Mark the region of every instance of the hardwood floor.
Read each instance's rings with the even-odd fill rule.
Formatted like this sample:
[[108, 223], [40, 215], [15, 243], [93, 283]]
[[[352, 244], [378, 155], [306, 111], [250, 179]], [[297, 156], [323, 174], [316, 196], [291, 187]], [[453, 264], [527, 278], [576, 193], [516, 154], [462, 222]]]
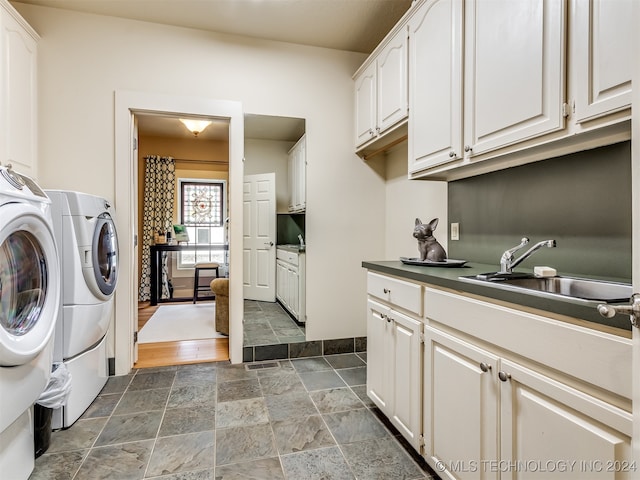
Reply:
[[[134, 364], [134, 368], [145, 368], [174, 365], [229, 360], [229, 338], [180, 341], [144, 344], [138, 344], [138, 361]], [[158, 306], [150, 306], [148, 302], [141, 302], [138, 307], [138, 332], [158, 308]]]

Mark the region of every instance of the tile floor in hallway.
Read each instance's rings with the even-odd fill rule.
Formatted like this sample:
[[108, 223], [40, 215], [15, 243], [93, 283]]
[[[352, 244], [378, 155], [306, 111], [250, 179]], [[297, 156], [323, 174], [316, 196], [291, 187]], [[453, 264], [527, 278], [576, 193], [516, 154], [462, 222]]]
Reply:
[[[169, 480], [258, 479], [269, 480], [342, 479], [409, 480], [430, 478], [433, 473], [403, 443], [397, 432], [383, 422], [379, 412], [365, 394], [366, 354], [351, 353], [253, 364], [210, 363], [137, 370], [126, 376], [110, 378], [106, 386], [84, 415], [70, 429], [53, 432], [49, 450], [37, 460], [31, 479], [120, 480], [150, 478]], [[246, 369], [247, 365], [262, 367], [267, 363], [276, 364], [274, 368]]]
[[279, 344], [284, 344], [305, 341], [305, 330], [304, 326], [299, 326], [289, 315], [279, 303], [275, 302], [266, 302], [250, 300], [245, 300], [244, 305], [244, 346]]

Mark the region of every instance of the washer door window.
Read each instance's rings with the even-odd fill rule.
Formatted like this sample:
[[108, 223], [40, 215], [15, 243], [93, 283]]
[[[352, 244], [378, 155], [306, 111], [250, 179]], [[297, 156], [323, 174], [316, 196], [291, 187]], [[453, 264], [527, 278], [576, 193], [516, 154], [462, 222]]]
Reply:
[[38, 241], [31, 233], [24, 231], [19, 231], [10, 234], [0, 246], [0, 324], [10, 335], [21, 336], [31, 331], [38, 321], [46, 298], [48, 276], [44, 253]]
[[54, 238], [50, 227], [40, 211], [31, 205], [21, 204], [11, 204], [0, 207], [0, 366], [20, 365], [28, 362], [37, 356], [45, 347], [53, 334], [60, 298], [60, 272]]
[[99, 289], [104, 295], [109, 296], [113, 294], [117, 283], [118, 261], [117, 262], [118, 249], [117, 238], [114, 224], [112, 219], [108, 213], [103, 213], [98, 217], [94, 234], [93, 243], [94, 247], [92, 255], [93, 255], [94, 274]]

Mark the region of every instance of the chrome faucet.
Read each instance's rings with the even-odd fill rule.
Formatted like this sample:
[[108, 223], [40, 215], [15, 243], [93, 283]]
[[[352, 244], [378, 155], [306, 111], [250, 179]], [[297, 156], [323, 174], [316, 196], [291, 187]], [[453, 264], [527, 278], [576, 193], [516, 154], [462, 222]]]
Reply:
[[523, 237], [520, 244], [504, 252], [501, 257], [500, 264], [501, 269], [499, 273], [512, 273], [512, 269], [513, 269], [537, 250], [543, 247], [551, 248], [556, 247], [556, 242], [554, 239], [542, 241], [534, 245], [522, 255], [518, 259], [514, 259], [514, 253], [522, 248], [529, 243], [529, 238]]
[[303, 247], [304, 249], [305, 245], [303, 237], [301, 234], [298, 235], [299, 245], [302, 249]]

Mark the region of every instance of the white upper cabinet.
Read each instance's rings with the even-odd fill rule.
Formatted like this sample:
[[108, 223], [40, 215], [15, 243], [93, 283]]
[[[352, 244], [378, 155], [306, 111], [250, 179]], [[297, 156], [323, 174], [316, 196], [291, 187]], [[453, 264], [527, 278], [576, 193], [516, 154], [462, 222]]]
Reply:
[[463, 157], [462, 140], [462, 39], [463, 8], [460, 0], [430, 0], [420, 6], [409, 21], [409, 95], [410, 111], [408, 131], [409, 171], [417, 171], [445, 163]]
[[0, 0], [0, 156], [0, 163], [5, 164], [11, 163], [16, 171], [37, 179], [37, 42], [39, 37], [6, 0]]
[[288, 153], [288, 169], [289, 191], [289, 202], [288, 211], [291, 213], [303, 213], [306, 209], [306, 136], [302, 136], [294, 146]]
[[407, 117], [408, 103], [407, 68], [407, 36], [406, 27], [401, 29], [383, 45], [379, 51], [375, 52], [364, 69], [358, 72], [354, 78], [355, 82], [355, 141], [356, 149], [381, 137], [393, 127], [399, 124]]
[[575, 121], [581, 123], [631, 107], [632, 52], [633, 36], [631, 20], [633, 0], [573, 0], [571, 6], [572, 28], [571, 47], [571, 56], [573, 67], [573, 80], [575, 87]]
[[557, 0], [530, 0], [526, 1], [496, 0], [489, 1], [467, 0], [465, 4], [465, 33], [464, 128], [465, 150], [469, 155], [477, 155], [564, 128], [563, 110], [565, 77], [564, 46], [565, 38], [565, 3]]
[[355, 128], [355, 143], [356, 147], [366, 143], [374, 138], [376, 127], [376, 65], [373, 61], [355, 80], [355, 119], [356, 123]]
[[408, 100], [407, 71], [407, 37], [406, 30], [402, 28], [384, 48], [377, 59], [377, 125], [378, 133], [383, 133], [391, 127], [407, 116]]

